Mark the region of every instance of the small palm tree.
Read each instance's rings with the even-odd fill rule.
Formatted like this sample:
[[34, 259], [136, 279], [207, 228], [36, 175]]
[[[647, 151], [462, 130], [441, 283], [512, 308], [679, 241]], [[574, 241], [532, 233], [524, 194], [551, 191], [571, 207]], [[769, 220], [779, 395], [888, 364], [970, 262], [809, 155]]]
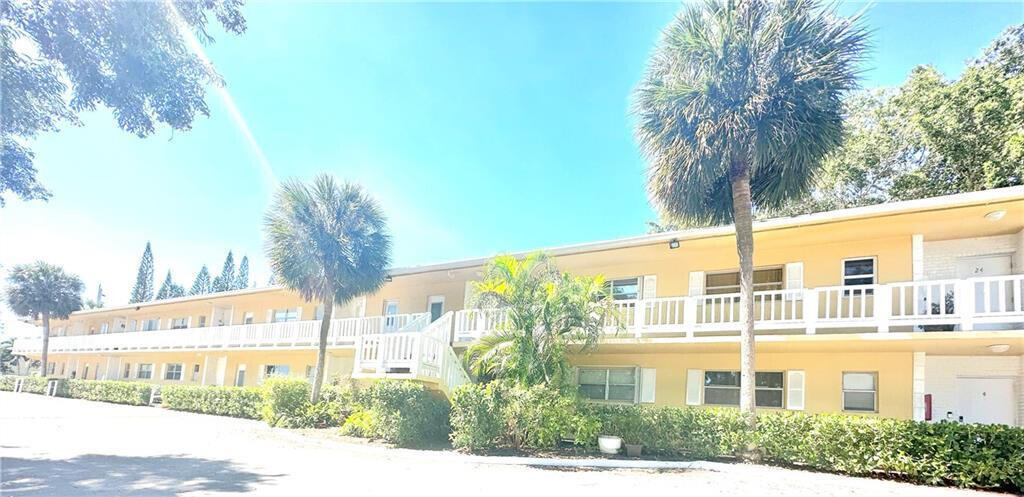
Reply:
[[265, 216], [266, 252], [276, 281], [297, 292], [308, 302], [315, 300], [322, 303], [324, 311], [320, 330], [317, 364], [311, 392], [311, 402], [318, 402], [323, 379], [327, 337], [335, 304], [344, 305], [354, 298], [380, 289], [386, 280], [390, 257], [391, 240], [386, 231], [386, 221], [378, 204], [357, 183], [338, 184], [330, 175], [320, 174], [308, 185], [295, 181], [286, 182], [278, 190], [273, 204]]
[[51, 318], [65, 319], [73, 312], [82, 308], [81, 294], [85, 287], [77, 276], [66, 273], [61, 267], [38, 261], [31, 264], [14, 265], [8, 276], [7, 301], [14, 314], [26, 317], [41, 318], [43, 326], [43, 338], [41, 360], [41, 377], [48, 375], [48, 347]]
[[857, 16], [841, 19], [817, 0], [707, 0], [685, 6], [663, 35], [652, 56], [646, 75], [636, 90], [637, 138], [648, 161], [648, 192], [653, 205], [668, 218], [702, 225], [734, 222], [740, 270], [741, 372], [740, 407], [752, 428], [757, 421], [754, 414], [753, 249], [752, 220], [753, 208], [771, 210], [807, 193], [824, 156], [840, 143], [842, 128], [842, 95], [856, 86], [857, 68], [865, 53], [867, 35]]
[[466, 360], [477, 377], [510, 378], [523, 385], [546, 384], [565, 386], [572, 377], [572, 371], [567, 359], [570, 346], [584, 352], [594, 349], [607, 323], [620, 323], [603, 277], [574, 276], [567, 273], [560, 273], [547, 256], [537, 253], [520, 259], [510, 256], [498, 256], [487, 265], [483, 280], [474, 284], [474, 299], [479, 307], [504, 310], [508, 317], [498, 325], [495, 333], [483, 337], [467, 349]]

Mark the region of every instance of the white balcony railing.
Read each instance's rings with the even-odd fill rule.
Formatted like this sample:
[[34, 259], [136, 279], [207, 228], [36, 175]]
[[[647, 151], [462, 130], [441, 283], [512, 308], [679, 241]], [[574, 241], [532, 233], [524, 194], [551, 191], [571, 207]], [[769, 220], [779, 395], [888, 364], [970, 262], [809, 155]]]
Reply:
[[[274, 323], [247, 324], [213, 327], [50, 337], [49, 353], [113, 352], [167, 350], [279, 348], [305, 348], [318, 346], [321, 320]], [[354, 346], [357, 338], [364, 335], [415, 332], [422, 330], [429, 322], [429, 313], [417, 313], [332, 320], [328, 334], [328, 346]], [[15, 341], [13, 351], [17, 354], [39, 354], [42, 349], [42, 338], [22, 338]]]
[[[889, 332], [892, 327], [901, 327], [907, 331], [998, 329], [1024, 329], [1024, 274], [953, 280], [920, 281], [858, 286], [839, 286], [755, 292], [754, 299], [755, 330], [801, 330], [812, 335], [819, 329], [846, 329], [871, 332]], [[739, 293], [616, 301], [620, 320], [628, 335], [685, 334], [689, 336], [739, 331]], [[504, 309], [461, 310], [455, 314], [454, 340], [464, 344], [498, 328], [508, 315]], [[616, 330], [615, 323], [608, 323], [607, 332]]]

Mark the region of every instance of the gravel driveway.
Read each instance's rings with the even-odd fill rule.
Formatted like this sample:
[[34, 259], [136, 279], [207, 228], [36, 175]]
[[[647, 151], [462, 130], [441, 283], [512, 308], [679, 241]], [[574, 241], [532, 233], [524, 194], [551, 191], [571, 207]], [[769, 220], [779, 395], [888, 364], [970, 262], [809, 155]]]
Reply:
[[95, 402], [0, 392], [0, 493], [5, 496], [70, 495], [221, 495], [247, 493], [258, 495], [397, 495], [406, 496], [501, 495], [618, 496], [645, 495], [700, 496], [769, 495], [870, 496], [990, 496], [994, 494], [746, 465], [729, 465], [720, 471], [694, 470], [663, 472], [636, 470], [554, 470], [526, 466], [482, 463], [480, 458], [444, 451], [413, 451], [350, 443], [271, 428], [260, 422], [169, 411], [157, 408], [122, 406]]

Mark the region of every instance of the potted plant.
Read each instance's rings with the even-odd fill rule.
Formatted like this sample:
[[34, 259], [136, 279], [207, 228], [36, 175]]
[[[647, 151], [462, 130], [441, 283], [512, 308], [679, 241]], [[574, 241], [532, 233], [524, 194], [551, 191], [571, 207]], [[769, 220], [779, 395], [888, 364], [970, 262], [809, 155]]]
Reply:
[[601, 453], [612, 455], [618, 454], [622, 446], [622, 440], [619, 436], [602, 435], [598, 437], [598, 445]]
[[625, 447], [625, 452], [627, 457], [640, 457], [642, 453], [644, 436], [648, 431], [645, 427], [645, 418], [648, 414], [643, 409], [629, 409], [616, 418], [616, 431], [623, 440]]

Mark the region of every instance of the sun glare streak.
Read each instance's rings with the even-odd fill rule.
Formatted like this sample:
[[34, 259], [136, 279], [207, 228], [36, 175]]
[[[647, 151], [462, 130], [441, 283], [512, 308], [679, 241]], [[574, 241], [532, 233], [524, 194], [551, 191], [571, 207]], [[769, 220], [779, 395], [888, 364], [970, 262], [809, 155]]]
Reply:
[[[242, 134], [256, 160], [256, 164], [268, 192], [273, 192], [278, 184], [272, 168], [246, 121], [231, 95], [223, 85], [216, 85], [215, 90], [226, 108], [231, 119]], [[199, 58], [201, 62], [212, 70], [214, 66], [208, 57], [202, 45], [196, 37], [188, 24], [184, 21], [172, 0], [164, 0], [169, 10], [172, 22], [183, 37], [190, 50]]]

